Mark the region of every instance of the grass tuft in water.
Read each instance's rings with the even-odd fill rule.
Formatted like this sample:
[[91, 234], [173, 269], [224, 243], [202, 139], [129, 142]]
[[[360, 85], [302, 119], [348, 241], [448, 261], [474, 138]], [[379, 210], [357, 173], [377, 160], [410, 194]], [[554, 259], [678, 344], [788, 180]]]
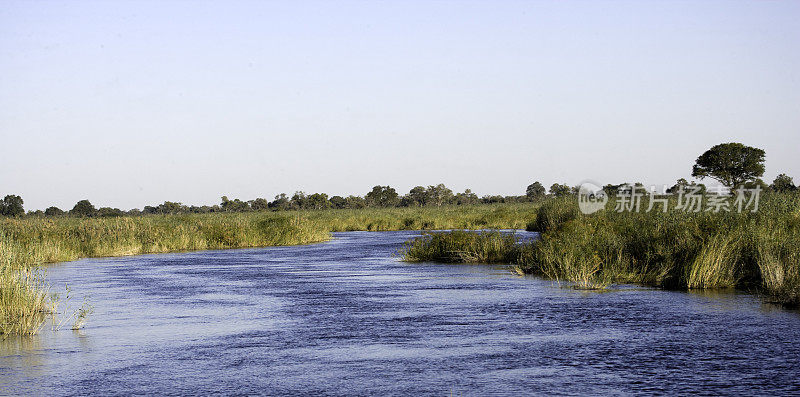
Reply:
[[416, 262], [432, 261], [450, 263], [508, 263], [516, 253], [515, 247], [517, 243], [516, 237], [512, 234], [495, 231], [472, 232], [466, 231], [453, 231], [449, 232], [434, 232], [426, 233], [421, 237], [410, 241], [405, 244], [400, 253], [404, 261]]

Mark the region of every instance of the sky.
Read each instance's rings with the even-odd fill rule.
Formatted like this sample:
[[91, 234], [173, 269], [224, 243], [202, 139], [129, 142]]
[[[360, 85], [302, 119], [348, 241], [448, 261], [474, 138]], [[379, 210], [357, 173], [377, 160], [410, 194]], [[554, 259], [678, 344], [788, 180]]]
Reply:
[[735, 141], [766, 150], [766, 182], [783, 172], [800, 180], [800, 4], [796, 1], [251, 1], [97, 1], [41, 2], [1, 0], [0, 5], [0, 195], [21, 194], [26, 209], [69, 208], [84, 198], [99, 207], [140, 208], [170, 200], [192, 205], [217, 204], [221, 196], [249, 199], [297, 191], [363, 195], [376, 185], [390, 185], [403, 195], [413, 186], [443, 183], [457, 192], [469, 188], [478, 194], [522, 195], [531, 182], [576, 184], [581, 182], [667, 184], [690, 176], [693, 161], [712, 145]]

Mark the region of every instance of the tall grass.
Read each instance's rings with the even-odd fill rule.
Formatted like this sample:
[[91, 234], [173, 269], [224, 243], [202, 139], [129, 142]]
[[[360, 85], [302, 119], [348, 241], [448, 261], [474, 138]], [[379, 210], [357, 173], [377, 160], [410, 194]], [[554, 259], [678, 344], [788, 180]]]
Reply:
[[5, 259], [0, 264], [0, 336], [11, 334], [32, 334], [36, 333], [44, 320], [46, 313], [53, 310], [53, 304], [48, 295], [48, 289], [41, 271], [34, 269], [13, 269]]
[[[759, 212], [686, 212], [674, 209], [674, 201], [669, 207], [670, 211], [632, 212], [601, 211], [590, 216], [579, 213], [576, 198], [554, 199], [543, 204], [527, 228], [542, 232], [540, 241], [514, 246], [504, 246], [507, 252], [495, 253], [496, 257], [512, 258], [508, 263], [515, 263], [524, 272], [572, 282], [583, 288], [601, 288], [612, 283], [636, 283], [673, 289], [738, 288], [763, 294], [766, 300], [793, 306], [800, 305], [800, 194], [769, 194], [762, 196]], [[415, 250], [405, 252], [408, 260], [417, 260], [412, 254], [438, 251], [440, 246], [454, 252], [481, 250], [471, 241], [456, 233], [451, 237], [440, 235], [435, 239], [422, 239], [410, 244]], [[434, 254], [426, 259], [437, 260]], [[646, 200], [642, 207], [647, 208]]]
[[206, 214], [200, 215], [128, 217], [118, 218], [52, 218], [6, 219], [0, 220], [0, 250], [12, 266], [20, 268], [38, 264], [73, 260], [84, 257], [116, 256], [175, 251], [300, 244], [324, 241], [329, 237], [328, 232], [308, 219], [298, 216], [256, 216], [244, 214]]
[[[759, 212], [710, 212], [656, 211], [643, 213], [604, 211], [588, 216], [582, 215], [575, 217], [563, 216], [574, 212], [575, 202], [560, 202], [542, 207], [539, 211], [540, 218], [563, 220], [549, 223], [544, 230], [541, 244], [530, 246], [527, 255], [519, 260], [524, 269], [531, 273], [566, 273], [575, 262], [594, 271], [593, 279], [598, 281], [633, 282], [669, 288], [737, 288], [762, 292], [768, 300], [794, 306], [800, 302], [800, 196], [793, 194], [769, 194], [762, 197]], [[596, 257], [602, 258], [597, 267]]]
[[[789, 230], [782, 228], [766, 230], [756, 236], [755, 258], [749, 259], [757, 263], [761, 286], [771, 301], [781, 302], [800, 307], [800, 234], [795, 226], [794, 230]], [[799, 214], [795, 213], [795, 225]]]
[[[793, 194], [771, 194], [762, 196], [759, 212], [684, 212], [679, 210], [644, 212], [626, 212], [604, 211], [591, 215], [572, 216], [577, 205], [575, 201], [555, 201], [541, 207], [537, 223], [543, 226], [542, 242], [527, 247], [517, 260], [525, 271], [550, 276], [560, 276], [577, 281], [574, 273], [601, 284], [611, 282], [632, 282], [669, 288], [699, 289], [704, 288], [738, 288], [763, 292], [768, 299], [791, 305], [800, 304], [800, 196]], [[558, 220], [543, 223], [544, 218]], [[583, 269], [576, 273], [575, 266]]]
[[427, 230], [460, 229], [515, 229], [524, 228], [527, 222], [535, 219], [538, 204], [532, 203], [521, 203], [517, 204], [506, 204], [459, 206], [392, 208], [353, 209], [337, 210], [311, 211], [303, 213], [323, 226], [328, 230], [333, 232], [348, 231]]

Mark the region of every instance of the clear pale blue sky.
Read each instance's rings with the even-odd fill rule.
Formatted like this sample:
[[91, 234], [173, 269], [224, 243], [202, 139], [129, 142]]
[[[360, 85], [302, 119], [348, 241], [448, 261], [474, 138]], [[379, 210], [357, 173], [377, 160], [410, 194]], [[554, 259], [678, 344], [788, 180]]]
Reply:
[[297, 191], [363, 195], [375, 184], [389, 184], [405, 194], [412, 186], [444, 183], [455, 190], [470, 188], [479, 194], [521, 194], [533, 180], [576, 184], [588, 178], [603, 183], [632, 181], [663, 185], [690, 174], [694, 159], [715, 143], [737, 141], [767, 150], [767, 182], [783, 171], [800, 180], [800, 1], [461, 2], [240, 2], [2, 1], [0, 9], [0, 194], [21, 194], [28, 210], [55, 205], [67, 210], [84, 197], [99, 206], [138, 208], [168, 200], [194, 204], [217, 204], [221, 195], [247, 199]]

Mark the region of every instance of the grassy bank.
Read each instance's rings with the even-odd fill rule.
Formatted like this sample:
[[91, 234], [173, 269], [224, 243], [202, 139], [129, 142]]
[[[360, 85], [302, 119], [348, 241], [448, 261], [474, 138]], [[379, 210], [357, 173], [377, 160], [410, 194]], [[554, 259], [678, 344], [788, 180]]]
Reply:
[[759, 212], [723, 212], [719, 213], [671, 211], [629, 212], [601, 211], [591, 215], [580, 215], [575, 198], [552, 200], [542, 205], [529, 228], [542, 232], [542, 241], [516, 245], [507, 243], [503, 235], [485, 234], [475, 239], [465, 238], [458, 233], [423, 238], [410, 244], [405, 253], [408, 260], [436, 260], [450, 252], [463, 252], [469, 258], [471, 249], [480, 254], [484, 245], [502, 247], [507, 251], [495, 253], [495, 257], [510, 258], [507, 263], [516, 263], [523, 272], [551, 278], [571, 281], [584, 288], [602, 288], [612, 283], [635, 283], [672, 289], [735, 288], [762, 293], [766, 300], [793, 306], [800, 304], [800, 195], [773, 194], [762, 197]]
[[0, 218], [0, 317], [0, 334], [34, 333], [41, 322], [42, 314], [48, 304], [47, 289], [41, 276], [33, 267], [40, 264], [75, 260], [81, 258], [197, 250], [307, 244], [328, 240], [331, 232], [364, 230], [369, 231], [445, 229], [522, 228], [535, 217], [537, 206], [533, 204], [505, 204], [499, 205], [453, 206], [414, 208], [373, 208], [357, 210], [340, 210], [228, 213], [180, 215], [151, 215], [134, 217], [102, 218], [52, 217], [44, 218]]
[[55, 217], [49, 218], [0, 218], [0, 256], [14, 268], [24, 268], [38, 264], [67, 261], [85, 257], [116, 256], [180, 251], [306, 244], [328, 240], [331, 232], [408, 230], [511, 228], [522, 228], [536, 216], [537, 204], [507, 204], [498, 205], [454, 206], [411, 208], [378, 208], [342, 210], [193, 214], [189, 215], [151, 215], [134, 217], [100, 218]]
[[0, 253], [14, 268], [24, 268], [37, 264], [68, 261], [86, 257], [116, 256], [177, 251], [302, 244], [327, 240], [329, 233], [301, 216], [252, 216], [248, 214], [207, 214], [203, 215], [127, 217], [115, 218], [45, 218], [7, 219], [0, 221]]
[[68, 261], [85, 257], [116, 256], [175, 251], [299, 244], [322, 241], [328, 238], [329, 233], [306, 219], [297, 216], [260, 217], [237, 214], [218, 215], [125, 217], [127, 218], [48, 218], [0, 219], [0, 334], [31, 334], [37, 331], [47, 312], [51, 312], [55, 302], [49, 298], [48, 289], [41, 271], [34, 266], [45, 263]]

